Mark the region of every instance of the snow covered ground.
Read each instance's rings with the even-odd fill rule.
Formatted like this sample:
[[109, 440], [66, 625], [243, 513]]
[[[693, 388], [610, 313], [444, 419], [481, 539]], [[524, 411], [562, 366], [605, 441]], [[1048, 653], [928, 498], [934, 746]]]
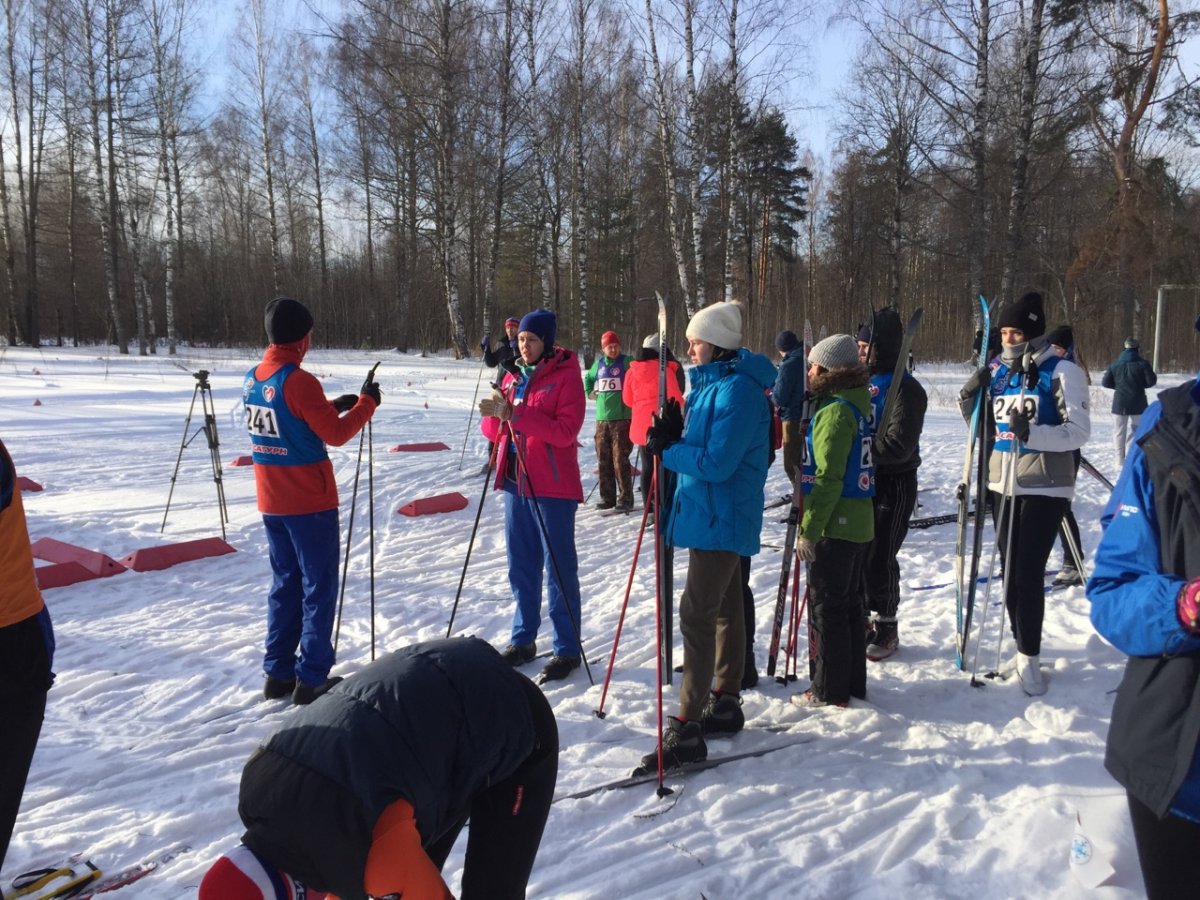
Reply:
[[[802, 711], [787, 702], [796, 689], [765, 681], [745, 695], [746, 731], [709, 743], [712, 756], [805, 738], [786, 749], [689, 777], [681, 793], [662, 802], [651, 785], [555, 803], [530, 888], [529, 897], [725, 898], [810, 897], [1134, 897], [1143, 895], [1122, 793], [1102, 769], [1103, 742], [1124, 658], [1092, 632], [1082, 587], [1048, 595], [1043, 660], [1050, 692], [1036, 700], [1002, 680], [975, 689], [954, 664], [953, 525], [912, 532], [902, 554], [901, 650], [892, 660], [870, 665], [868, 699], [843, 710]], [[269, 569], [250, 467], [222, 470], [234, 554], [45, 591], [58, 634], [57, 678], [2, 880], [77, 851], [112, 869], [182, 841], [194, 850], [120, 895], [149, 899], [191, 897], [209, 863], [241, 835], [236, 806], [240, 768], [257, 743], [291, 714], [284, 701], [262, 702], [260, 660]], [[224, 464], [250, 451], [240, 418], [240, 380], [257, 357], [246, 351], [185, 350], [177, 359], [118, 357], [104, 349], [6, 349], [0, 356], [0, 433], [22, 474], [45, 486], [24, 496], [30, 530], [120, 558], [138, 548], [220, 534], [216, 490], [203, 434], [185, 448], [164, 535], [159, 532], [198, 369], [210, 370]], [[379, 652], [444, 635], [474, 520], [486, 445], [472, 420], [464, 466], [458, 461], [480, 363], [388, 353], [313, 351], [307, 362], [331, 396], [356, 389], [377, 358], [384, 402], [374, 421], [375, 624]], [[623, 775], [654, 745], [653, 561], [639, 565], [603, 721], [595, 716], [641, 517], [603, 518], [583, 508], [577, 526], [584, 604], [584, 643], [595, 685], [582, 670], [548, 691], [561, 731], [560, 795]], [[922, 367], [930, 404], [922, 446], [920, 516], [952, 511], [966, 430], [952, 404], [966, 367]], [[454, 630], [504, 645], [510, 621], [500, 497], [491, 496], [476, 541]], [[335, 674], [349, 674], [370, 658], [371, 646], [365, 452]], [[1116, 872], [1105, 886], [1089, 893], [1067, 865], [1077, 819]], [[778, 549], [764, 548], [753, 572], [762, 669], [781, 560]], [[1095, 387], [1089, 460], [1115, 479], [1108, 392]], [[1106, 489], [1082, 473], [1075, 505], [1088, 555], [1095, 548]], [[460, 490], [471, 503], [456, 513], [409, 519], [395, 511], [412, 498]], [[341, 490], [343, 535], [348, 522], [359, 441], [331, 450]], [[591, 409], [580, 440], [585, 491], [594, 483]], [[996, 665], [998, 606], [988, 619], [979, 671]], [[389, 453], [394, 444], [441, 440], [452, 449], [433, 453]], [[778, 548], [785, 528], [768, 512], [762, 537]], [[452, 890], [459, 884], [462, 843], [445, 868]], [[767, 484], [769, 498], [786, 490], [778, 461]], [[687, 556], [676, 559], [676, 585], [682, 585]]]

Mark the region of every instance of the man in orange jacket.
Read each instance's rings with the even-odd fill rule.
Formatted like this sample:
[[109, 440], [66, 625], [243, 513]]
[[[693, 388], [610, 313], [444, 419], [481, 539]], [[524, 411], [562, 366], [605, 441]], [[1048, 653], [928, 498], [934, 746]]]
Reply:
[[0, 742], [0, 868], [6, 854], [43, 720], [47, 694], [55, 675], [51, 671], [54, 649], [54, 637], [49, 615], [38, 587], [20, 491], [13, 462], [4, 444], [0, 441], [0, 584], [5, 585], [0, 592], [0, 721], [4, 726], [4, 737]]
[[558, 736], [553, 712], [539, 689], [513, 668], [487, 642], [474, 638], [455, 638], [412, 645], [373, 662], [294, 715], [249, 758], [240, 781], [239, 814], [247, 829], [241, 845], [216, 861], [200, 885], [199, 900], [315, 900], [325, 890], [344, 900], [397, 895], [405, 900], [442, 900], [452, 897], [439, 872], [469, 816], [470, 826], [461, 887], [462, 900], [519, 900], [525, 893], [551, 804], [557, 776]]
[[368, 379], [357, 396], [347, 395], [328, 401], [317, 378], [299, 367], [309, 348], [313, 319], [305, 305], [291, 298], [279, 297], [267, 304], [264, 321], [269, 343], [262, 362], [245, 376], [243, 395], [246, 423], [251, 439], [258, 504], [267, 534], [273, 581], [268, 598], [268, 629], [264, 663], [266, 700], [291, 696], [294, 704], [307, 704], [334, 683], [327, 677], [335, 657], [331, 639], [336, 606], [338, 553], [340, 542], [337, 486], [325, 445], [339, 446], [353, 438], [373, 415], [381, 400], [379, 385]]

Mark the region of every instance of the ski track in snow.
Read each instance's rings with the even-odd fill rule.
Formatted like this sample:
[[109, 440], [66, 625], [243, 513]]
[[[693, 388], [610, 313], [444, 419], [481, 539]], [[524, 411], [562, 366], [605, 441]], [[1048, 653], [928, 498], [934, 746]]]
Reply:
[[[744, 695], [747, 731], [710, 741], [710, 755], [739, 752], [803, 736], [811, 741], [689, 776], [683, 794], [660, 802], [651, 784], [554, 804], [528, 893], [538, 898], [955, 897], [1083, 897], [1066, 863], [1076, 814], [1118, 873], [1097, 896], [1120, 898], [1143, 895], [1121, 791], [1102, 769], [1104, 738], [1124, 657], [1092, 632], [1082, 587], [1048, 594], [1042, 662], [1050, 692], [1028, 699], [1010, 677], [974, 688], [954, 664], [954, 588], [904, 592], [900, 652], [889, 661], [869, 665], [868, 699], [845, 710], [799, 710], [787, 701], [807, 680], [783, 687], [765, 678]], [[32, 538], [49, 536], [120, 558], [138, 548], [220, 534], [215, 486], [197, 397], [164, 534], [159, 533], [199, 368], [209, 370], [234, 554], [152, 572], [123, 574], [44, 592], [58, 636], [55, 685], [2, 879], [80, 850], [102, 868], [115, 869], [182, 841], [194, 849], [117, 897], [192, 898], [207, 866], [241, 835], [235, 804], [242, 765], [255, 746], [290, 715], [287, 703], [260, 701], [265, 592], [271, 580], [250, 468], [226, 465], [250, 450], [240, 420], [240, 382], [257, 357], [248, 351], [187, 349], [177, 358], [100, 356], [98, 349], [9, 349], [0, 354], [1, 434], [22, 474], [46, 488], [23, 496]], [[376, 359], [384, 401], [373, 423], [376, 647], [378, 652], [445, 635], [481, 491], [486, 444], [472, 415], [462, 467], [458, 463], [480, 363], [395, 354], [316, 350], [305, 361], [331, 396], [355, 391]], [[656, 719], [652, 541], [644, 542], [602, 720], [596, 716], [641, 515], [603, 518], [582, 507], [577, 518], [584, 642], [595, 686], [582, 670], [545, 690], [558, 716], [562, 747], [558, 795], [623, 776], [654, 746]], [[917, 371], [931, 398], [922, 443], [920, 516], [953, 511], [966, 431], [953, 401], [969, 368], [945, 364]], [[501, 496], [488, 494], [453, 630], [506, 644], [510, 620]], [[353, 673], [371, 654], [368, 452], [363, 450], [335, 675]], [[900, 558], [906, 588], [953, 582], [953, 525], [911, 532]], [[763, 671], [782, 555], [765, 547], [754, 563], [758, 663]], [[1106, 490], [1082, 471], [1074, 507], [1088, 556], [1097, 543]], [[1093, 387], [1090, 460], [1115, 480], [1108, 392]], [[395, 513], [408, 500], [453, 490], [468, 496], [467, 509], [413, 519]], [[339, 484], [344, 541], [360, 441], [329, 449]], [[975, 621], [984, 625], [979, 674], [996, 668], [1001, 609], [997, 584], [984, 622], [981, 590]], [[579, 448], [585, 493], [596, 479], [591, 402]], [[394, 444], [441, 440], [450, 451], [390, 454]], [[763, 540], [782, 542], [781, 510], [764, 513]], [[460, 841], [444, 872], [457, 891], [465, 842]], [[781, 461], [771, 467], [766, 497], [786, 491]], [[676, 603], [686, 572], [687, 552], [678, 551], [675, 564]], [[1007, 634], [999, 658], [1002, 676], [1015, 649]], [[677, 677], [665, 690], [667, 714], [675, 711]], [[538, 649], [551, 646], [545, 622]], [[640, 818], [673, 801], [663, 815]]]

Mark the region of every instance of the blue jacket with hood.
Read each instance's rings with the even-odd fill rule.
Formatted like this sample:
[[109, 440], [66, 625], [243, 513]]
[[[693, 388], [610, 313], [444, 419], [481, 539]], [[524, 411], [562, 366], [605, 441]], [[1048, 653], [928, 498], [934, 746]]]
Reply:
[[687, 398], [685, 427], [681, 441], [665, 450], [662, 463], [679, 477], [666, 524], [666, 538], [673, 546], [709, 550], [725, 550], [749, 557], [758, 553], [763, 511], [763, 493], [769, 461], [770, 409], [764, 392], [774, 384], [777, 370], [765, 356], [741, 348], [734, 358], [693, 367], [689, 372], [690, 390]]

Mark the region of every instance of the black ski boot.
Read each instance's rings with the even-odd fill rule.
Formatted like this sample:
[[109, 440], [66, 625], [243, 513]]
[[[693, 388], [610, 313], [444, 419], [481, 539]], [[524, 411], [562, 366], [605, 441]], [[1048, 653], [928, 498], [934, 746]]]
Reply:
[[309, 705], [334, 686], [344, 679], [339, 676], [328, 678], [320, 685], [312, 686], [297, 682], [292, 695], [292, 701], [294, 705]]
[[271, 700], [280, 699], [293, 693], [296, 686], [295, 679], [287, 680], [277, 679], [268, 675], [265, 680], [263, 694], [264, 700]]
[[703, 710], [700, 721], [701, 732], [706, 735], [721, 734], [734, 734], [743, 729], [745, 718], [741, 708], [742, 702], [739, 694], [711, 692]]
[[[662, 749], [664, 770], [668, 770], [678, 768], [689, 763], [707, 760], [707, 747], [703, 738], [700, 724], [694, 721], [684, 722], [671, 715], [669, 728], [663, 735]], [[636, 776], [644, 775], [657, 771], [658, 761], [657, 748], [642, 758], [639, 765], [630, 775]]]
[[532, 660], [536, 655], [536, 643], [532, 642], [525, 645], [518, 645], [510, 643], [501, 654], [502, 658], [513, 667], [518, 667]]
[[550, 681], [564, 680], [573, 671], [579, 668], [581, 663], [581, 656], [565, 656], [555, 655], [550, 659], [537, 678], [537, 684], [543, 684]]

